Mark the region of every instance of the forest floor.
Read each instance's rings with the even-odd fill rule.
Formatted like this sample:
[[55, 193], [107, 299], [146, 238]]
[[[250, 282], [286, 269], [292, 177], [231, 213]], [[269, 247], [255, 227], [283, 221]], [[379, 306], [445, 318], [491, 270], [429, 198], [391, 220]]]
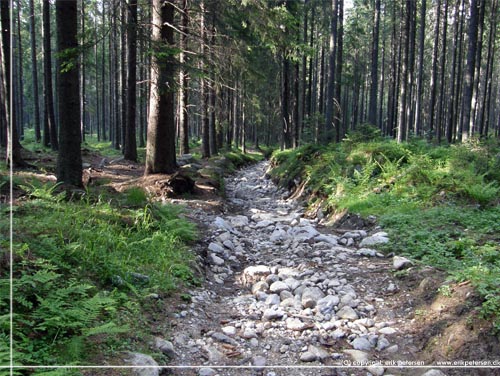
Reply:
[[[303, 202], [289, 198], [290, 192], [277, 188], [267, 175], [268, 161], [251, 165], [227, 177], [223, 183], [206, 175], [195, 182], [194, 193], [171, 199], [166, 196], [164, 182], [169, 176], [142, 177], [144, 166], [117, 158], [104, 159], [96, 153], [84, 153], [85, 177], [88, 184], [119, 191], [131, 186], [140, 186], [157, 199], [187, 206], [186, 216], [199, 225], [200, 238], [193, 250], [200, 256], [198, 268], [203, 281], [200, 287], [191, 287], [163, 300], [158, 312], [150, 313], [151, 335], [169, 339], [172, 346], [169, 351], [170, 363], [137, 371], [142, 375], [368, 375], [483, 375], [500, 374], [499, 368], [472, 369], [437, 367], [440, 361], [466, 361], [497, 360], [500, 349], [497, 338], [491, 335], [491, 325], [478, 317], [474, 308], [481, 303], [469, 284], [448, 284], [445, 273], [427, 266], [406, 262], [377, 251], [376, 239], [384, 238], [383, 230], [372, 222], [347, 214], [334, 224], [327, 224], [326, 218], [306, 218]], [[124, 356], [113, 359], [97, 359], [108, 364], [126, 364]], [[124, 374], [123, 370], [99, 372], [94, 370], [84, 374]], [[395, 265], [400, 260], [406, 265]], [[44, 179], [55, 179], [49, 175]]]
[[140, 185], [161, 199], [187, 206], [186, 216], [198, 224], [201, 236], [195, 250], [201, 257], [202, 287], [185, 290], [182, 295], [192, 297], [189, 303], [177, 296], [165, 301], [162, 310], [166, 324], [153, 320], [151, 327], [153, 335], [169, 338], [173, 347], [170, 352], [171, 362], [159, 366], [175, 366], [181, 368], [144, 369], [145, 374], [202, 375], [361, 375], [431, 375], [500, 374], [499, 369], [438, 368], [439, 361], [469, 361], [494, 360], [500, 352], [497, 339], [490, 333], [491, 325], [478, 317], [474, 309], [480, 302], [470, 284], [446, 284], [446, 274], [431, 267], [414, 264], [395, 266], [394, 255], [382, 255], [370, 243], [371, 235], [384, 231], [373, 223], [348, 214], [333, 225], [326, 225], [326, 219], [306, 218], [303, 203], [289, 198], [290, 193], [276, 187], [266, 174], [267, 161], [249, 166], [226, 178], [223, 197], [205, 180], [196, 186], [194, 195], [175, 199], [162, 198], [160, 176], [148, 181], [142, 178], [142, 166], [121, 160], [105, 163], [95, 158], [87, 160], [93, 167], [100, 164], [101, 168], [88, 170], [93, 183], [103, 179], [117, 190], [129, 185]]

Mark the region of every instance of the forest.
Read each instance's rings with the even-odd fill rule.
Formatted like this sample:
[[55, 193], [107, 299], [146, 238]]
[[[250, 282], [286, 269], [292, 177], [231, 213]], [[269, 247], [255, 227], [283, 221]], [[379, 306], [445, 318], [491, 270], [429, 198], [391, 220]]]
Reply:
[[[311, 334], [297, 351], [292, 343], [265, 342], [277, 355], [266, 364], [277, 365], [279, 352], [291, 363], [315, 361], [328, 365], [336, 364], [335, 352], [364, 350], [378, 360], [389, 360], [404, 353], [433, 366], [437, 360], [488, 359], [499, 349], [500, 317], [500, 65], [499, 0], [0, 0], [0, 148], [5, 157], [0, 166], [1, 247], [0, 274], [0, 374], [10, 365], [10, 374], [95, 374], [75, 369], [36, 369], [39, 365], [128, 364], [120, 353], [152, 354], [151, 363], [143, 359], [132, 365], [184, 365], [178, 354], [194, 353], [175, 333], [189, 330], [181, 320], [196, 310], [200, 288], [229, 299], [221, 285], [250, 280], [256, 301], [271, 307], [261, 312], [263, 322], [282, 323], [287, 331]], [[216, 316], [226, 327], [201, 328], [205, 365], [261, 364], [253, 338], [263, 342], [272, 334], [245, 337], [246, 329], [259, 328]], [[270, 271], [258, 281], [246, 271], [254, 261], [292, 267], [318, 259], [299, 287], [290, 282], [296, 275]], [[371, 311], [368, 296], [353, 288], [372, 279], [375, 298], [408, 310], [393, 317], [381, 307]], [[335, 276], [316, 266], [326, 262], [315, 242], [338, 246], [335, 264], [348, 265]], [[393, 330], [416, 335], [411, 345], [380, 330], [401, 318], [413, 326]], [[363, 245], [379, 230], [387, 241], [364, 249]], [[304, 288], [322, 290], [313, 303], [304, 302]], [[294, 298], [302, 303], [278, 316], [285, 300]], [[402, 254], [407, 264], [385, 268]], [[381, 337], [400, 349], [388, 353]], [[366, 324], [384, 314], [388, 315], [383, 323]], [[275, 283], [288, 282], [288, 286], [274, 292]], [[371, 262], [388, 274], [374, 274]], [[302, 210], [281, 201], [301, 202]], [[278, 300], [275, 308], [267, 299], [275, 294]], [[209, 334], [220, 329], [228, 339]], [[187, 356], [192, 365], [202, 364], [197, 358]], [[359, 343], [363, 340], [372, 343], [365, 350]], [[212, 351], [212, 341], [225, 345]], [[343, 318], [347, 305], [354, 313]], [[359, 263], [354, 256], [374, 260]], [[274, 244], [266, 254], [267, 239]]]

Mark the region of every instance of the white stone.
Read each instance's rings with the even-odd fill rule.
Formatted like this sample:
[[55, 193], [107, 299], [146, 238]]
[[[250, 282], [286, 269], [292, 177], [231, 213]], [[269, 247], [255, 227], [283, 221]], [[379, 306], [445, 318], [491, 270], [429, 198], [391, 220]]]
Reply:
[[391, 327], [383, 327], [385, 328], [381, 328], [379, 331], [380, 334], [389, 335], [393, 334], [397, 332], [397, 330]]
[[134, 368], [134, 373], [138, 376], [159, 376], [160, 369], [158, 364], [151, 356], [144, 354], [132, 352], [129, 352], [126, 361], [132, 365], [138, 367], [142, 366], [146, 366], [149, 368]]
[[360, 247], [370, 246], [387, 243], [389, 242], [389, 238], [388, 238], [386, 233], [384, 232], [379, 232], [371, 236], [364, 238], [360, 243]]
[[280, 292], [285, 290], [289, 290], [289, 287], [285, 282], [281, 281], [277, 281], [273, 283], [272, 283], [269, 288], [271, 292], [280, 294]]
[[233, 326], [224, 326], [226, 327], [222, 327], [222, 332], [227, 335], [230, 336], [234, 336], [236, 333], [236, 328]]
[[412, 261], [404, 257], [398, 256], [394, 256], [393, 261], [393, 265], [394, 269], [399, 270], [401, 270], [409, 267], [413, 265]]
[[343, 319], [355, 320], [359, 318], [359, 317], [355, 310], [351, 307], [346, 305], [347, 306], [342, 307], [336, 314], [338, 314], [336, 315]]
[[307, 287], [303, 290], [301, 298], [301, 302], [304, 308], [314, 308], [319, 300], [323, 298], [325, 296], [323, 292], [317, 287]]
[[322, 314], [326, 314], [332, 312], [335, 306], [339, 305], [339, 297], [337, 296], [332, 295], [328, 295], [317, 301], [316, 310]]

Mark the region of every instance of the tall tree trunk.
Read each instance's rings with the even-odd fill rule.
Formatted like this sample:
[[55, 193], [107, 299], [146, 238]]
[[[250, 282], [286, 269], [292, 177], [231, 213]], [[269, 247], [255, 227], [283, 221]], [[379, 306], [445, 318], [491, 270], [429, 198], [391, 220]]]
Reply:
[[335, 98], [337, 105], [335, 110], [334, 123], [336, 131], [336, 142], [339, 143], [344, 134], [343, 127], [342, 128], [343, 122], [344, 114], [342, 110], [341, 101], [341, 92], [342, 84], [341, 80], [342, 76], [343, 60], [343, 24], [344, 4], [344, 0], [338, 0], [338, 13], [337, 48], [336, 74], [335, 91]]
[[20, 17], [21, 7], [20, 0], [17, 0], [17, 23], [16, 21], [17, 31], [16, 47], [17, 53], [17, 62], [15, 67], [14, 76], [18, 78], [15, 82], [17, 88], [14, 92], [17, 96], [17, 103], [18, 111], [17, 109], [18, 119], [17, 123], [18, 125], [18, 132], [19, 136], [24, 137], [25, 116], [24, 95], [24, 88], [23, 49], [21, 31], [21, 21]]
[[448, 102], [449, 112], [447, 117], [446, 128], [446, 134], [447, 142], [451, 144], [453, 141], [453, 134], [455, 114], [456, 110], [455, 103], [455, 96], [458, 96], [458, 91], [456, 87], [457, 79], [456, 75], [457, 63], [457, 53], [459, 37], [458, 29], [460, 16], [459, 13], [460, 5], [461, 1], [457, 1], [455, 5], [454, 14], [454, 27], [453, 48], [452, 64], [450, 76], [451, 80], [450, 87], [450, 94]]
[[136, 128], [136, 75], [137, 53], [137, 0], [129, 0], [128, 6], [127, 51], [127, 112], [125, 138], [124, 149], [124, 158], [133, 161], [137, 161]]
[[297, 148], [299, 145], [300, 127], [301, 129], [300, 120], [300, 113], [299, 109], [300, 97], [300, 91], [299, 82], [300, 68], [298, 62], [294, 64], [294, 101], [295, 103], [293, 111], [293, 115], [294, 119], [293, 123], [294, 125], [293, 129], [292, 146], [293, 148]]
[[468, 47], [467, 58], [463, 91], [463, 98], [461, 123], [460, 127], [462, 131], [461, 134], [466, 141], [472, 135], [473, 127], [473, 117], [471, 117], [471, 110], [473, 90], [475, 66], [476, 61], [477, 45], [478, 23], [478, 0], [470, 0], [470, 13], [468, 35]]
[[44, 91], [45, 107], [44, 122], [43, 143], [46, 147], [50, 144], [52, 150], [58, 150], [58, 135], [55, 118], [55, 111], [52, 82], [52, 63], [51, 42], [50, 19], [50, 0], [43, 0], [43, 43], [44, 65]]
[[180, 140], [179, 144], [180, 148], [180, 155], [189, 153], [189, 126], [187, 109], [188, 99], [187, 97], [188, 93], [188, 89], [187, 72], [184, 66], [185, 62], [185, 55], [184, 51], [186, 48], [187, 40], [186, 36], [188, 32], [188, 9], [187, 0], [182, 0], [181, 28], [180, 41], [180, 49], [179, 62], [180, 66], [179, 73], [179, 98], [178, 102], [179, 112], [179, 136]]
[[173, 24], [174, 18], [174, 3], [170, 0], [152, 0], [152, 40], [154, 51], [151, 58], [151, 65], [150, 84], [151, 82], [147, 141], [145, 174], [164, 173], [172, 173], [176, 169], [175, 146], [175, 115], [174, 94], [175, 70], [172, 58], [161, 53], [162, 46], [166, 44], [172, 48], [174, 44]]
[[462, 76], [463, 68], [463, 45], [464, 47], [463, 33], [465, 21], [465, 0], [461, 0], [460, 3], [460, 16], [458, 37], [457, 72], [456, 77], [457, 81], [455, 87], [456, 85], [456, 92], [453, 100], [454, 100], [453, 108], [455, 109], [454, 114], [452, 121], [453, 133], [452, 137], [455, 141], [457, 139], [461, 141], [462, 140], [461, 117], [463, 109], [459, 105], [461, 101], [463, 94], [463, 84], [464, 80]]
[[[82, 142], [85, 142], [86, 124], [86, 75], [85, 48], [83, 48], [81, 52], [80, 59], [80, 109], [81, 113], [80, 126], [81, 132]], [[82, 0], [80, 4], [81, 10], [80, 8], [81, 30], [80, 34], [81, 36], [81, 44], [85, 45], [86, 42], [85, 37], [85, 0]]]
[[415, 109], [414, 132], [416, 136], [420, 136], [423, 128], [421, 119], [422, 109], [423, 82], [424, 62], [425, 36], [426, 2], [427, 4], [427, 0], [423, 0], [420, 11], [420, 19], [419, 42], [418, 72], [417, 81], [417, 88]]
[[36, 55], [36, 38], [35, 29], [36, 31], [35, 22], [35, 13], [34, 0], [29, 0], [29, 14], [30, 36], [31, 54], [32, 76], [33, 101], [34, 103], [34, 117], [35, 139], [37, 143], [41, 141], [40, 111], [39, 106], [38, 76], [37, 60]]
[[446, 74], [445, 70], [446, 60], [447, 38], [447, 27], [448, 5], [448, 0], [444, 0], [445, 4], [444, 6], [443, 27], [443, 38], [442, 36], [443, 43], [441, 51], [441, 66], [440, 71], [441, 75], [440, 82], [440, 97], [438, 111], [436, 126], [437, 136], [437, 143], [440, 144], [442, 140], [442, 134], [444, 114], [444, 105], [445, 101], [444, 94], [445, 96]]
[[[56, 0], [57, 47], [58, 54], [65, 56], [58, 59], [58, 70], [59, 77], [57, 90], [58, 100], [58, 110], [60, 122], [59, 141], [59, 151], [57, 161], [57, 181], [71, 186], [82, 187], [82, 168], [81, 147], [79, 88], [79, 68], [77, 51], [78, 47], [77, 35], [78, 31], [77, 23], [78, 15], [76, 1]], [[67, 61], [71, 60], [72, 65], [68, 69]]]
[[486, 0], [480, 0], [480, 1], [478, 28], [477, 54], [476, 57], [475, 72], [472, 101], [471, 108], [471, 118], [472, 126], [471, 135], [476, 133], [477, 114], [479, 99], [479, 86], [482, 76], [481, 72], [483, 36], [484, 31], [485, 7]]
[[282, 136], [283, 140], [281, 148], [290, 148], [292, 145], [292, 137], [291, 120], [289, 108], [289, 101], [290, 91], [289, 86], [290, 64], [289, 60], [284, 51], [282, 53], [282, 87], [281, 102], [282, 120]]
[[10, 11], [8, 1], [0, 1], [0, 15], [2, 30], [1, 34], [2, 38], [1, 45], [0, 67], [2, 79], [1, 88], [1, 95], [5, 101], [0, 102], [5, 113], [4, 121], [6, 126], [7, 144], [7, 153], [6, 157], [7, 163], [13, 167], [25, 167], [29, 165], [23, 160], [21, 152], [22, 148], [20, 143], [16, 125], [16, 113], [13, 101], [13, 94], [11, 90], [12, 85], [11, 62], [10, 58], [11, 48], [10, 40], [11, 36]]
[[429, 118], [430, 122], [429, 129], [429, 138], [432, 138], [434, 136], [435, 128], [435, 110], [437, 90], [438, 61], [439, 42], [440, 30], [441, 8], [442, 1], [438, 0], [436, 10], [437, 15], [436, 18], [436, 22], [434, 32], [434, 41], [432, 61], [432, 71], [430, 87], [431, 95], [430, 99], [429, 112]]
[[[208, 114], [209, 100], [209, 89], [205, 77], [200, 77], [200, 92], [202, 103], [202, 158], [210, 158], [210, 126]], [[206, 29], [205, 25], [206, 21], [206, 10], [205, 3], [203, 0], [200, 5], [201, 10], [200, 17], [200, 32], [201, 38], [200, 51], [200, 55], [202, 58], [200, 62], [200, 71], [205, 73], [205, 63], [203, 60], [205, 57]]]
[[400, 96], [400, 101], [398, 115], [398, 126], [397, 141], [399, 142], [406, 141], [408, 133], [407, 120], [407, 109], [408, 95], [407, 95], [409, 83], [408, 82], [409, 47], [410, 41], [411, 15], [412, 0], [407, 0], [405, 10], [405, 30], [403, 34], [404, 51], [403, 60], [401, 63], [401, 73]]
[[386, 39], [384, 31], [382, 37], [382, 59], [381, 66], [380, 83], [381, 89], [380, 87], [379, 105], [378, 122], [377, 124], [382, 133], [385, 134], [384, 129], [384, 122], [383, 117], [384, 113], [383, 106], [384, 99], [385, 81], [385, 65], [386, 43]]
[[378, 53], [379, 39], [380, 17], [381, 0], [375, 0], [373, 33], [372, 48], [371, 75], [370, 99], [368, 119], [368, 122], [372, 124], [372, 125], [376, 125], [377, 111], [377, 97], [378, 69]]
[[479, 130], [481, 137], [487, 137], [488, 135], [490, 114], [491, 108], [492, 86], [493, 58], [495, 55], [495, 41], [497, 22], [498, 15], [497, 12], [498, 0], [493, 0], [491, 4], [490, 19], [490, 27], [488, 41], [487, 64], [485, 78], [485, 86], [481, 113], [479, 123]]
[[[106, 77], [105, 54], [106, 47], [105, 46], [105, 38], [102, 38], [101, 63], [100, 72], [101, 70], [101, 114], [102, 134], [102, 138], [104, 141], [107, 140], [107, 134], [106, 132], [108, 121], [106, 105], [106, 88], [105, 81]], [[105, 32], [105, 1], [102, 4], [102, 36]]]
[[332, 0], [332, 8], [331, 29], [330, 33], [329, 56], [329, 72], [327, 89], [326, 108], [326, 132], [328, 141], [332, 140], [332, 133], [335, 126], [333, 121], [334, 117], [334, 108], [336, 104], [334, 103], [335, 85], [335, 76], [336, 68], [335, 70], [337, 47], [337, 34], [338, 12], [338, 0]]
[[[120, 95], [121, 99], [120, 130], [120, 142], [122, 146], [122, 152], [125, 144], [126, 131], [127, 113], [127, 70], [126, 53], [127, 49], [126, 47], [127, 43], [126, 40], [127, 32], [125, 27], [126, 23], [122, 21], [121, 25], [120, 44], [121, 49], [120, 60], [120, 80], [121, 86]], [[125, 20], [127, 16], [126, 4], [119, 0], [121, 19]]]

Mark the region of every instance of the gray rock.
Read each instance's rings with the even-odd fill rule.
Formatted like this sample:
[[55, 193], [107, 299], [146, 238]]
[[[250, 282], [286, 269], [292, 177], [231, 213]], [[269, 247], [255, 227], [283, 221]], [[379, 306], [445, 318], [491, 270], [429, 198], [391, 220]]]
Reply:
[[283, 300], [290, 298], [293, 298], [293, 294], [289, 291], [287, 290], [283, 290], [285, 291], [281, 291], [279, 295], [280, 299]]
[[245, 328], [242, 334], [241, 335], [242, 338], [247, 339], [256, 338], [257, 336], [257, 334], [255, 330], [251, 328]]
[[213, 332], [215, 333], [212, 333], [211, 337], [217, 341], [220, 342], [233, 345], [237, 345], [237, 342], [233, 339], [227, 335], [222, 333], [217, 332]]
[[295, 290], [299, 285], [300, 287], [301, 282], [295, 279], [290, 277], [291, 278], [286, 278], [284, 281], [284, 283], [288, 286], [291, 291]]
[[337, 245], [338, 243], [338, 237], [334, 235], [330, 235], [320, 234], [314, 238], [315, 242], [322, 242], [327, 243], [331, 245]]
[[384, 367], [377, 365], [374, 365], [367, 367], [367, 369], [371, 374], [376, 376], [380, 376], [384, 375], [385, 370]]
[[300, 360], [303, 362], [312, 362], [316, 360], [317, 360], [317, 356], [313, 353], [311, 351], [307, 351], [303, 353], [302, 353], [300, 357]]
[[279, 295], [275, 294], [270, 294], [266, 299], [265, 304], [269, 306], [272, 306], [279, 305], [281, 300], [280, 299]]
[[368, 353], [358, 350], [343, 350], [343, 352], [351, 357], [353, 361], [360, 363], [365, 363], [367, 362], [369, 358]]
[[258, 265], [254, 266], [251, 266], [244, 269], [243, 273], [242, 280], [245, 285], [252, 284], [257, 281], [261, 279], [261, 277], [265, 277], [270, 274], [271, 274], [270, 268], [268, 266], [264, 265]]
[[255, 228], [259, 229], [260, 228], [264, 228], [269, 227], [269, 226], [274, 224], [274, 222], [269, 220], [261, 220], [263, 221], [259, 221], [255, 226]]
[[342, 307], [336, 314], [338, 314], [336, 315], [343, 319], [354, 320], [358, 319], [359, 317], [355, 310], [351, 307], [346, 305], [347, 306]]
[[317, 311], [324, 315], [332, 312], [335, 306], [339, 305], [339, 297], [337, 296], [332, 295], [328, 295], [323, 298], [317, 301], [317, 305], [316, 306]]
[[138, 376], [159, 376], [160, 369], [158, 364], [151, 356], [144, 354], [133, 352], [129, 352], [125, 361], [133, 366], [138, 367], [142, 366], [146, 366], [149, 368], [134, 368], [134, 373]]
[[390, 343], [386, 338], [382, 337], [380, 338], [379, 338], [377, 343], [377, 347], [376, 347], [378, 351], [382, 351], [389, 347], [390, 347]]
[[208, 262], [213, 265], [220, 266], [224, 264], [224, 260], [216, 255], [217, 254], [211, 253], [210, 253], [208, 257]]
[[237, 216], [228, 217], [229, 220], [233, 227], [243, 227], [248, 225], [249, 224], [249, 220], [248, 217], [241, 215], [235, 215]]
[[285, 282], [281, 281], [277, 281], [273, 283], [272, 283], [269, 288], [271, 292], [280, 294], [280, 292], [285, 290], [289, 290], [289, 287]]
[[171, 342], [159, 337], [155, 337], [155, 344], [156, 348], [160, 350], [161, 352], [170, 357], [171, 357], [175, 356], [175, 352], [173, 344]]
[[221, 328], [223, 333], [229, 336], [234, 336], [236, 333], [236, 328], [233, 326], [226, 326]]
[[274, 230], [270, 237], [270, 241], [276, 244], [279, 243], [280, 243], [287, 239], [288, 237], [287, 232], [282, 229], [278, 228]]
[[270, 321], [280, 319], [284, 316], [285, 313], [281, 310], [273, 307], [265, 310], [262, 316], [262, 320], [266, 321]]
[[396, 344], [391, 346], [386, 349], [386, 352], [393, 354], [398, 353], [399, 351], [399, 346]]
[[446, 374], [439, 370], [435, 369], [431, 369], [422, 374], [422, 376], [446, 376]]
[[362, 248], [357, 251], [357, 253], [358, 255], [368, 257], [376, 257], [378, 253], [377, 251], [369, 248]]
[[363, 239], [360, 243], [360, 247], [372, 246], [375, 245], [380, 244], [384, 244], [389, 242], [389, 238], [387, 237], [387, 233], [383, 232], [379, 232]]
[[294, 238], [294, 239], [304, 241], [310, 240], [320, 235], [322, 235], [312, 226], [302, 226], [298, 227], [295, 227], [291, 228], [288, 232], [288, 234]]
[[409, 267], [413, 265], [413, 262], [410, 260], [404, 257], [398, 256], [394, 256], [393, 261], [393, 266], [395, 270], [401, 270]]
[[321, 289], [317, 287], [307, 287], [303, 290], [301, 298], [301, 302], [304, 308], [314, 308], [319, 300], [323, 298], [325, 296]]
[[257, 370], [261, 370], [266, 366], [267, 360], [265, 357], [257, 355], [252, 357], [252, 365], [255, 367], [259, 367], [255, 369]]
[[208, 356], [208, 359], [210, 363], [218, 363], [223, 359], [224, 355], [224, 354], [219, 351], [215, 346], [209, 345], [207, 345], [202, 348], [207, 352]]
[[210, 368], [200, 368], [198, 372], [198, 376], [214, 376], [216, 375], [216, 371], [214, 369]]
[[209, 244], [208, 249], [214, 253], [219, 254], [224, 254], [224, 248], [220, 245], [217, 243], [213, 242]]
[[235, 250], [235, 246], [233, 242], [230, 240], [225, 240], [223, 243], [224, 247], [225, 247], [230, 250], [233, 251]]
[[216, 218], [213, 223], [213, 225], [217, 228], [219, 228], [230, 232], [231, 233], [235, 233], [235, 231], [233, 227], [223, 219], [220, 217], [216, 217]]
[[372, 347], [372, 345], [368, 339], [364, 337], [359, 337], [355, 339], [350, 343], [355, 350], [370, 351]]
[[380, 329], [379, 328], [379, 333], [382, 334], [389, 335], [394, 334], [398, 331], [397, 330], [391, 327], [385, 327]]
[[252, 287], [252, 294], [256, 295], [258, 291], [259, 292], [265, 292], [268, 290], [269, 286], [265, 281], [258, 281], [260, 282], [256, 282]]
[[290, 330], [296, 331], [300, 331], [303, 330], [306, 326], [300, 319], [296, 318], [287, 318], [286, 321], [286, 328]]

